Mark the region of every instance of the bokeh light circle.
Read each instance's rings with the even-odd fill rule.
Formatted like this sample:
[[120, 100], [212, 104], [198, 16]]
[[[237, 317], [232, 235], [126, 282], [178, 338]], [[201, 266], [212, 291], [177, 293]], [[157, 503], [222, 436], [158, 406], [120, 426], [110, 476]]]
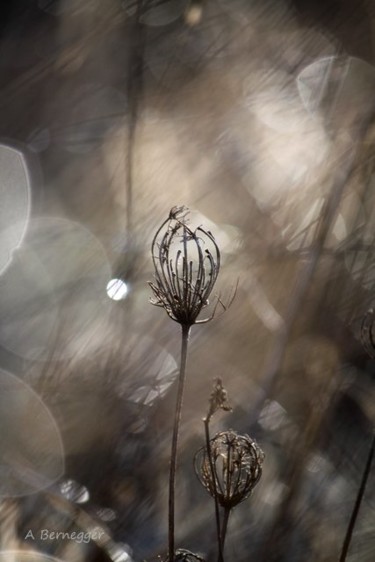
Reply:
[[107, 294], [109, 298], [115, 301], [123, 300], [127, 297], [129, 289], [128, 284], [123, 280], [116, 278], [112, 278], [108, 283], [106, 287]]

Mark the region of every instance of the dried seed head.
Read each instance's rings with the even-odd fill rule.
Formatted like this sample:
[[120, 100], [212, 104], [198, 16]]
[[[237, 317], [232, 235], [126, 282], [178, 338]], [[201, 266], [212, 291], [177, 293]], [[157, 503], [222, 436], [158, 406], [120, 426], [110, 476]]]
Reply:
[[188, 326], [209, 321], [214, 316], [201, 320], [197, 320], [200, 313], [208, 304], [210, 295], [216, 282], [220, 268], [220, 252], [214, 237], [210, 232], [201, 227], [192, 230], [187, 224], [188, 209], [184, 207], [173, 207], [168, 217], [157, 231], [152, 243], [152, 256], [155, 272], [155, 281], [149, 284], [155, 296], [150, 302], [165, 309], [170, 318], [182, 325]]
[[206, 420], [210, 420], [213, 414], [220, 409], [226, 411], [232, 411], [232, 408], [229, 403], [226, 389], [223, 387], [222, 380], [218, 377], [214, 382], [214, 386], [210, 397], [208, 414]]
[[221, 506], [227, 509], [231, 509], [248, 497], [262, 476], [262, 465], [264, 458], [264, 454], [255, 441], [246, 435], [240, 435], [233, 431], [229, 430], [217, 434], [210, 442], [210, 451], [215, 482], [210, 465], [209, 452], [206, 447], [202, 447], [195, 455], [195, 471], [201, 483], [212, 497], [216, 496]]

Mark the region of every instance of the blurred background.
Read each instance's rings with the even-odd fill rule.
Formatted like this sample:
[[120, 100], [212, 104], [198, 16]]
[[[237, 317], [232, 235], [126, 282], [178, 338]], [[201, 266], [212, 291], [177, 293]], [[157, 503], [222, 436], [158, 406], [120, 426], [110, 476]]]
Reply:
[[[375, 114], [375, 4], [370, 0], [230, 0], [13, 0], [0, 8], [0, 558], [1, 562], [138, 562], [155, 559], [167, 546], [167, 481], [181, 329], [163, 311], [149, 304], [153, 274], [150, 247], [154, 232], [175, 205], [188, 205], [194, 221], [213, 232], [223, 255], [217, 290], [225, 298], [239, 282], [235, 299], [227, 312], [207, 325], [192, 327], [177, 474], [176, 545], [197, 552], [209, 562], [215, 560], [214, 503], [194, 475], [193, 456], [204, 441], [203, 423], [214, 378], [221, 376], [234, 412], [217, 414], [211, 431], [231, 428], [255, 438], [265, 453], [263, 477], [250, 499], [235, 508], [229, 523], [225, 562], [337, 562], [372, 442], [375, 414], [375, 364], [360, 342], [361, 321], [375, 300]], [[347, 560], [353, 562], [372, 562], [375, 558], [375, 479], [371, 470]], [[103, 542], [41, 539], [40, 530], [104, 532]]]

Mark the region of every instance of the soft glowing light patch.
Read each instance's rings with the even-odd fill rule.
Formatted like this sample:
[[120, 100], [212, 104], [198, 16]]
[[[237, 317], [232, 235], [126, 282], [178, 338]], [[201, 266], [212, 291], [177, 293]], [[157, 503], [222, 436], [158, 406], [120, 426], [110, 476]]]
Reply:
[[0, 214], [0, 274], [4, 272], [11, 263], [13, 251], [20, 246], [24, 238], [29, 221], [31, 194], [31, 182], [28, 167], [24, 157], [20, 151], [5, 145], [0, 144], [0, 197], [1, 201]]
[[60, 490], [63, 496], [68, 500], [72, 502], [79, 503], [79, 504], [89, 502], [90, 496], [88, 489], [84, 486], [81, 485], [73, 480], [69, 479], [64, 481], [60, 485]]
[[8, 320], [0, 324], [0, 345], [20, 357], [33, 360], [51, 360], [51, 344], [54, 358], [73, 356], [93, 338], [92, 327], [93, 321], [99, 313], [103, 319], [110, 307], [102, 289], [111, 277], [111, 269], [104, 249], [100, 242], [92, 233], [79, 223], [57, 217], [40, 217], [29, 221], [27, 237], [22, 244], [22, 248], [14, 254], [11, 266], [2, 274], [0, 288], [0, 317]]
[[133, 562], [133, 560], [128, 550], [128, 546], [121, 543], [119, 543], [109, 550], [109, 554], [113, 562]]
[[125, 299], [127, 295], [129, 290], [128, 286], [124, 280], [114, 278], [109, 281], [106, 288], [107, 294], [110, 299], [117, 301]]
[[375, 83], [375, 68], [366, 62], [355, 57], [329, 56], [320, 58], [305, 67], [299, 74], [297, 78], [297, 86], [300, 97], [307, 111], [316, 117], [321, 110], [330, 121], [336, 116], [336, 120], [340, 127], [346, 126], [350, 123], [341, 117], [346, 114], [351, 117], [352, 123], [358, 124], [358, 119], [366, 117], [371, 110]]
[[[0, 369], [0, 423], [3, 433], [0, 442], [0, 497], [20, 497], [32, 494], [49, 487], [55, 482], [59, 480], [64, 472], [64, 452], [60, 432], [52, 414], [41, 399], [31, 387], [12, 374]], [[20, 558], [15, 557], [16, 562], [20, 562]], [[0, 562], [4, 560], [0, 557]]]

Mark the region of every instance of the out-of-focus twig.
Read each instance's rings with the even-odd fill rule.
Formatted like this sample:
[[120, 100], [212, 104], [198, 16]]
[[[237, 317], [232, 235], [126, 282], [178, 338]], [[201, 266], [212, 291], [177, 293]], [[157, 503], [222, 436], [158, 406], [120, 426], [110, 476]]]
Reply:
[[[304, 307], [304, 301], [318, 265], [325, 243], [335, 219], [340, 202], [351, 177], [356, 168], [359, 152], [371, 122], [371, 120], [357, 131], [356, 139], [348, 137], [346, 144], [341, 150], [337, 163], [337, 168], [330, 193], [323, 209], [315, 240], [309, 254], [306, 258], [306, 264], [298, 279], [286, 312], [284, 325], [278, 334], [264, 371], [261, 390], [252, 409], [252, 418], [253, 424], [257, 421], [266, 399], [272, 394], [280, 373], [289, 339], [296, 321]], [[312, 411], [312, 426], [305, 436], [305, 442], [303, 446], [299, 447], [298, 454], [294, 456], [293, 466], [290, 473], [293, 477], [293, 483], [288, 494], [277, 511], [270, 533], [272, 540], [263, 546], [259, 560], [266, 562], [272, 562], [281, 559], [282, 542], [285, 538], [285, 530], [289, 523], [287, 513], [291, 514], [300, 490], [300, 485], [303, 472], [303, 460], [314, 441], [314, 437], [317, 433], [324, 410], [317, 418]]]
[[339, 562], [345, 562], [347, 557], [354, 529], [364, 494], [370, 472], [371, 467], [375, 449], [375, 432], [373, 432], [372, 442], [365, 467], [355, 503], [353, 509], [345, 537]]
[[288, 341], [295, 323], [303, 307], [303, 303], [319, 262], [321, 254], [337, 213], [338, 207], [350, 178], [354, 171], [356, 166], [358, 154], [369, 125], [368, 124], [357, 133], [357, 139], [348, 138], [337, 161], [337, 166], [332, 188], [323, 208], [315, 240], [306, 259], [306, 264], [298, 278], [284, 317], [284, 323], [277, 333], [275, 342], [267, 361], [261, 381], [262, 388], [252, 409], [252, 418], [253, 424], [257, 421], [265, 401], [274, 388], [283, 362]]

